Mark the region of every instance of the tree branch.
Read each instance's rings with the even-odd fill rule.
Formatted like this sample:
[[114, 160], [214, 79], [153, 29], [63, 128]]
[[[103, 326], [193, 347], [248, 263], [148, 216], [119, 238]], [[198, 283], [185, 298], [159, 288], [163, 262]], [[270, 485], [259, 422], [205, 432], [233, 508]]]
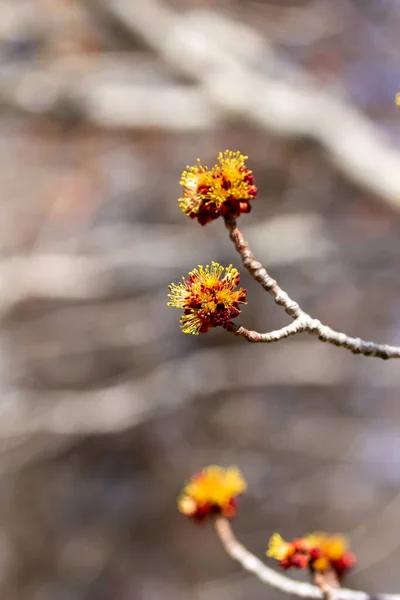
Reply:
[[357, 338], [353, 338], [344, 333], [336, 331], [309, 315], [293, 300], [289, 296], [267, 272], [261, 263], [257, 261], [237, 225], [236, 220], [227, 218], [225, 224], [229, 232], [229, 236], [242, 260], [243, 265], [254, 279], [259, 282], [262, 286], [273, 298], [275, 302], [285, 310], [288, 315], [294, 319], [293, 323], [278, 330], [266, 333], [260, 333], [248, 330], [240, 326], [233, 325], [228, 328], [229, 332], [242, 337], [250, 342], [271, 343], [299, 333], [306, 332], [317, 337], [321, 341], [348, 349], [354, 354], [358, 354], [385, 359], [400, 358], [400, 346], [383, 345]]
[[[209, 101], [225, 115], [237, 115], [281, 136], [306, 136], [319, 142], [328, 152], [328, 156], [349, 179], [383, 198], [396, 209], [400, 209], [400, 153], [383, 139], [380, 131], [356, 108], [322, 91], [319, 83], [306, 73], [283, 60], [269, 43], [253, 30], [211, 11], [190, 11], [180, 14], [158, 0], [145, 0], [140, 11], [128, 0], [86, 0], [90, 5], [100, 6], [118, 18], [130, 31], [139, 36], [170, 65], [201, 83]], [[254, 66], [262, 63], [262, 73]]]
[[[276, 572], [261, 561], [245, 548], [236, 538], [229, 523], [225, 518], [217, 517], [215, 521], [215, 528], [218, 536], [225, 550], [232, 559], [236, 561], [247, 571], [254, 574], [264, 583], [284, 593], [301, 598], [318, 599], [323, 599], [327, 595], [320, 588], [308, 583], [295, 581], [283, 575]], [[333, 600], [400, 600], [400, 594], [375, 594], [372, 596], [365, 592], [341, 588], [330, 590], [329, 597]]]
[[[72, 65], [70, 66], [55, 61], [51, 69], [14, 68], [0, 69], [0, 104], [29, 114], [49, 116], [68, 121], [82, 119], [95, 125], [105, 128], [139, 129], [153, 127], [177, 131], [203, 131], [214, 127], [219, 119], [218, 111], [212, 107], [203, 90], [198, 85], [182, 85], [160, 79], [157, 83], [136, 83], [134, 77], [140, 70], [141, 62], [135, 63], [131, 57], [120, 56], [114, 59], [114, 70], [116, 74], [113, 78], [107, 75], [108, 62], [103, 59], [95, 70]], [[151, 69], [151, 64], [145, 64], [144, 68]]]

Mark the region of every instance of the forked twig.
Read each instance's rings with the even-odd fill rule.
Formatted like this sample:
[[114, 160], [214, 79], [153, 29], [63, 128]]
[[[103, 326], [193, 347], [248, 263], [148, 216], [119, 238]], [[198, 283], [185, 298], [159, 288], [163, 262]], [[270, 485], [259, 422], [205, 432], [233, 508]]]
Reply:
[[293, 300], [289, 296], [268, 273], [261, 263], [256, 260], [237, 225], [236, 219], [226, 217], [225, 224], [229, 232], [229, 236], [241, 258], [244, 266], [253, 278], [260, 283], [265, 290], [271, 295], [276, 303], [283, 308], [289, 316], [293, 319], [293, 323], [278, 330], [265, 333], [250, 331], [243, 327], [232, 324], [227, 330], [232, 333], [242, 337], [250, 342], [271, 343], [299, 333], [306, 332], [315, 336], [320, 340], [349, 350], [354, 354], [358, 354], [385, 359], [400, 358], [400, 346], [383, 345], [357, 338], [353, 338], [344, 333], [338, 332], [309, 315]]
[[[316, 586], [308, 583], [295, 581], [286, 576], [278, 573], [266, 565], [243, 546], [236, 538], [228, 521], [222, 517], [215, 518], [215, 528], [218, 536], [225, 550], [230, 557], [241, 565], [245, 570], [254, 574], [264, 583], [284, 593], [301, 598], [317, 599], [321, 600], [326, 597], [327, 593]], [[329, 592], [329, 597], [333, 600], [400, 600], [400, 594], [375, 594], [372, 596], [365, 592], [343, 588], [332, 589]]]

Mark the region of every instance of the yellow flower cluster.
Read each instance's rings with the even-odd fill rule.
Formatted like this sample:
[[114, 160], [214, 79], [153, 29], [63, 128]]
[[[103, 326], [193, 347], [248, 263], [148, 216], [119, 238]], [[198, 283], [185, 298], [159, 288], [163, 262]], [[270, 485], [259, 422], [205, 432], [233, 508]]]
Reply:
[[285, 560], [292, 555], [293, 551], [293, 543], [290, 543], [283, 539], [279, 533], [274, 533], [271, 537], [269, 541], [267, 552], [266, 551], [267, 556], [275, 559], [279, 561]]
[[217, 163], [210, 169], [206, 166], [201, 165], [199, 158], [195, 166], [188, 166], [182, 174], [180, 183], [183, 188], [183, 197], [178, 200], [180, 206], [183, 212], [203, 225], [221, 216], [225, 217], [230, 216], [236, 218], [242, 213], [251, 212], [250, 201], [256, 198], [257, 192], [252, 171], [247, 168], [245, 163], [248, 157], [240, 153], [227, 150], [218, 155]]
[[178, 500], [178, 507], [181, 513], [197, 520], [202, 520], [209, 515], [214, 514], [221, 514], [226, 517], [231, 518], [235, 516], [237, 508], [237, 496], [245, 491], [247, 486], [238, 468], [234, 467], [230, 467], [225, 469], [219, 466], [213, 465], [201, 469], [202, 470], [193, 476], [184, 488]]
[[240, 276], [238, 271], [230, 265], [225, 268], [213, 261], [211, 265], [200, 266], [189, 273], [188, 279], [178, 284], [171, 284], [169, 288], [170, 292], [168, 305], [185, 311], [180, 320], [183, 333], [196, 335], [203, 333], [216, 326], [229, 327], [233, 319], [241, 312], [239, 305], [246, 303], [246, 292], [243, 288], [235, 289], [240, 281]]
[[[279, 533], [275, 533], [271, 536], [266, 555], [277, 560], [282, 568], [287, 569], [291, 567], [300, 568], [308, 568], [313, 574], [320, 573], [330, 573], [340, 580], [346, 572], [356, 564], [356, 556], [349, 551], [347, 539], [341, 535], [332, 535], [322, 532], [316, 532], [289, 542], [283, 539]], [[191, 477], [178, 498], [178, 508], [181, 513], [197, 521], [202, 521], [208, 517], [221, 515], [226, 518], [233, 518], [237, 512], [237, 497], [247, 489], [246, 483], [238, 468], [233, 466], [226, 468], [215, 465], [211, 465], [202, 469]]]
[[268, 544], [267, 556], [278, 560], [281, 566], [286, 569], [292, 567], [303, 568], [308, 567], [315, 572], [324, 572], [329, 570], [333, 570], [339, 578], [349, 569], [354, 566], [356, 559], [354, 555], [348, 549], [348, 543], [345, 537], [341, 535], [329, 535], [323, 532], [317, 532], [304, 537], [296, 539], [291, 542], [287, 542], [277, 533], [273, 534]]

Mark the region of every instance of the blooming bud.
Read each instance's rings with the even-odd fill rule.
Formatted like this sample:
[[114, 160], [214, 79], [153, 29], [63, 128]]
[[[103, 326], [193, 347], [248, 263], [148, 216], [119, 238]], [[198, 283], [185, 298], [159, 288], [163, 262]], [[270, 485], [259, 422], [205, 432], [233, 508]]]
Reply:
[[227, 518], [232, 518], [236, 516], [237, 508], [237, 496], [246, 490], [246, 483], [237, 467], [230, 467], [226, 469], [215, 465], [206, 467], [192, 477], [183, 490], [178, 500], [178, 508], [181, 513], [196, 520], [201, 521], [208, 516], [219, 514]]
[[291, 567], [300, 568], [304, 568], [309, 567], [313, 573], [324, 573], [328, 571], [334, 572], [340, 580], [344, 573], [355, 565], [356, 561], [355, 555], [348, 551], [348, 546], [347, 541], [342, 535], [330, 535], [318, 532], [304, 537], [295, 539], [293, 542], [287, 542], [281, 538], [280, 534], [274, 533], [270, 540], [267, 555], [278, 560], [281, 567], [287, 569]]
[[178, 201], [183, 212], [193, 219], [197, 219], [200, 224], [204, 225], [220, 216], [237, 218], [241, 213], [248, 213], [251, 209], [250, 201], [256, 198], [257, 192], [252, 171], [247, 168], [245, 164], [248, 157], [240, 153], [226, 150], [218, 155], [218, 161], [211, 170], [206, 166], [201, 165], [199, 159], [196, 165], [188, 167], [182, 174], [180, 183], [184, 191], [184, 195]]
[[213, 261], [211, 265], [201, 266], [189, 273], [188, 279], [178, 284], [171, 284], [169, 288], [170, 292], [168, 305], [184, 310], [180, 321], [183, 333], [196, 335], [207, 332], [212, 327], [221, 326], [227, 328], [231, 324], [233, 319], [241, 313], [240, 304], [246, 304], [246, 291], [242, 288], [235, 289], [240, 281], [239, 272], [231, 265], [225, 268]]

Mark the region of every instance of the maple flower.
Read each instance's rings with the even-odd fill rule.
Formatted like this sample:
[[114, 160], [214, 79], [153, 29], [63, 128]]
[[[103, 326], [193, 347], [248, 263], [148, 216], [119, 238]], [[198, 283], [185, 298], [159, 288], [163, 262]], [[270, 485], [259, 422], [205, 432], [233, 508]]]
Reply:
[[295, 551], [293, 543], [288, 542], [282, 538], [282, 537], [279, 533], [275, 533], [270, 537], [267, 553], [266, 551], [267, 556], [275, 559], [279, 561], [285, 560], [294, 554]]
[[345, 571], [353, 567], [357, 561], [355, 555], [348, 550], [348, 541], [343, 535], [329, 535], [323, 532], [318, 532], [308, 536], [306, 538], [311, 547], [310, 552], [314, 558], [311, 563], [311, 567], [316, 571], [323, 572], [332, 568], [341, 579]]
[[313, 573], [318, 572], [323, 573], [327, 571], [333, 571], [340, 579], [347, 570], [354, 566], [356, 559], [355, 555], [348, 551], [348, 544], [346, 538], [340, 535], [330, 535], [321, 532], [317, 532], [307, 536], [293, 540], [293, 542], [287, 542], [277, 533], [273, 534], [270, 540], [266, 555], [279, 561], [280, 566], [286, 569], [291, 567], [302, 568], [309, 567]]
[[246, 303], [246, 290], [242, 288], [235, 289], [240, 281], [239, 272], [231, 265], [225, 268], [215, 262], [204, 267], [200, 265], [189, 273], [188, 279], [182, 278], [182, 282], [178, 284], [170, 284], [168, 298], [171, 299], [167, 304], [185, 311], [180, 320], [183, 333], [197, 335], [217, 326], [228, 327], [231, 323], [233, 318], [237, 317], [241, 311], [238, 305]]
[[268, 548], [266, 553], [268, 557], [278, 560], [281, 567], [287, 569], [291, 567], [302, 568], [309, 566], [308, 545], [303, 538], [296, 539], [292, 542], [288, 542], [282, 538], [281, 534], [275, 533], [271, 536], [269, 543]]
[[210, 515], [215, 515], [219, 514], [227, 518], [232, 518], [236, 515], [237, 509], [237, 496], [245, 491], [247, 486], [238, 468], [232, 466], [225, 469], [219, 466], [212, 465], [202, 469], [191, 478], [184, 488], [178, 500], [178, 509], [182, 514], [200, 521]]
[[180, 206], [183, 212], [193, 219], [197, 219], [200, 224], [204, 225], [220, 216], [230, 216], [236, 218], [242, 213], [248, 213], [251, 209], [250, 201], [256, 198], [257, 192], [252, 171], [247, 168], [245, 163], [248, 157], [237, 152], [227, 150], [218, 154], [217, 162], [212, 169], [200, 164], [200, 159], [197, 159], [197, 164], [193, 166], [187, 166], [181, 177], [180, 184], [183, 188], [183, 197], [178, 200]]

